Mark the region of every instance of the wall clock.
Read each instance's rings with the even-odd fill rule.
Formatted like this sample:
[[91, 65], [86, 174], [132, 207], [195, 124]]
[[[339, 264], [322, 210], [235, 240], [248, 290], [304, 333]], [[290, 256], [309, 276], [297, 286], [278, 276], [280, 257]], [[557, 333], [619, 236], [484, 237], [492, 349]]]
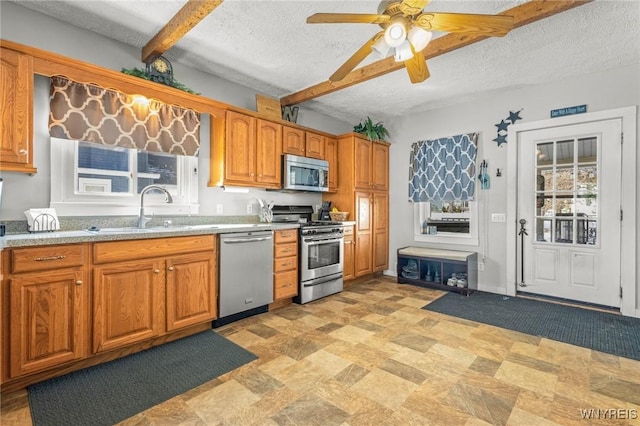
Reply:
[[162, 56], [156, 56], [149, 61], [146, 65], [146, 71], [149, 76], [150, 80], [160, 83], [165, 84], [170, 86], [173, 81], [173, 71], [172, 66], [168, 59]]

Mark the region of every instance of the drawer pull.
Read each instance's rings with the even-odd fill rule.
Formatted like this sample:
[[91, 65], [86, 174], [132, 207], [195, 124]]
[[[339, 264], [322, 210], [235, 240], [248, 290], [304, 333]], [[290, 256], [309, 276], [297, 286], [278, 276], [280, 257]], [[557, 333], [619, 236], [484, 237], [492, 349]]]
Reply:
[[74, 283], [78, 286], [83, 285], [83, 281], [82, 280], [78, 280]]
[[36, 261], [44, 261], [59, 260], [64, 259], [67, 257], [64, 255], [56, 255], [58, 256], [39, 257], [34, 258], [33, 260]]
[[171, 267], [168, 267], [169, 272], [170, 271], [174, 271], [175, 268], [173, 266], [169, 266]]

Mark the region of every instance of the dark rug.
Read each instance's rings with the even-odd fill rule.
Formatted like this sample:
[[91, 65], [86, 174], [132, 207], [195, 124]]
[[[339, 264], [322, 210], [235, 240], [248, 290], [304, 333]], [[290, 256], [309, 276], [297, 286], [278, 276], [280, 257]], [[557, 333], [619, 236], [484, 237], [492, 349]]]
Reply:
[[34, 426], [48, 425], [112, 425], [173, 397], [187, 391], [258, 358], [257, 356], [211, 330], [171, 342], [109, 362], [67, 374], [28, 387], [28, 396]]
[[467, 297], [457, 293], [449, 293], [423, 307], [424, 309], [521, 332], [636, 360], [640, 360], [640, 318], [625, 317], [620, 315], [541, 301], [512, 297], [490, 293], [476, 292]]

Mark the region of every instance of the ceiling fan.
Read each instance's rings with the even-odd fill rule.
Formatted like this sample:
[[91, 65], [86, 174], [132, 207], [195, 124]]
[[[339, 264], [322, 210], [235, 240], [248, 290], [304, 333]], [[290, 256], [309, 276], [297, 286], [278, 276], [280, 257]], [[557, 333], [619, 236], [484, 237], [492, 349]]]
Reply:
[[380, 6], [381, 14], [319, 13], [307, 17], [307, 23], [365, 23], [378, 24], [383, 30], [374, 35], [335, 72], [329, 77], [329, 81], [339, 81], [343, 79], [373, 51], [385, 58], [393, 47], [395, 62], [403, 62], [412, 83], [418, 83], [427, 79], [430, 75], [423, 52], [431, 39], [433, 31], [461, 33], [489, 36], [504, 36], [513, 28], [514, 22], [513, 16], [431, 12], [422, 11], [431, 0], [404, 0], [400, 1], [383, 1]]

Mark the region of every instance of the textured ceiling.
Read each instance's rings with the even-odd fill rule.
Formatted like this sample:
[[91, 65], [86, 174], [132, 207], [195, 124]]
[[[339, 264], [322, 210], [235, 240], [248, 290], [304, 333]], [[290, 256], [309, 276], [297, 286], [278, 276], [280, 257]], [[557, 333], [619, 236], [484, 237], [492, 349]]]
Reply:
[[[352, 123], [368, 115], [377, 120], [390, 120], [395, 116], [454, 104], [498, 91], [588, 74], [640, 62], [640, 3], [636, 0], [597, 0], [591, 3], [512, 31], [504, 38], [492, 38], [432, 59], [428, 61], [431, 77], [423, 83], [412, 86], [404, 69], [310, 101], [300, 105]], [[180, 62], [250, 87], [268, 96], [279, 98], [324, 81], [366, 41], [380, 29], [376, 24], [305, 24], [306, 17], [317, 12], [376, 13], [380, 2], [367, 0], [336, 1], [326, 0], [226, 0], [164, 55], [173, 61], [178, 77]], [[99, 0], [21, 1], [15, 3], [141, 49], [175, 14], [184, 4], [185, 0]], [[432, 0], [426, 10], [494, 14], [526, 1], [458, 0]], [[379, 59], [372, 54], [363, 64]]]

